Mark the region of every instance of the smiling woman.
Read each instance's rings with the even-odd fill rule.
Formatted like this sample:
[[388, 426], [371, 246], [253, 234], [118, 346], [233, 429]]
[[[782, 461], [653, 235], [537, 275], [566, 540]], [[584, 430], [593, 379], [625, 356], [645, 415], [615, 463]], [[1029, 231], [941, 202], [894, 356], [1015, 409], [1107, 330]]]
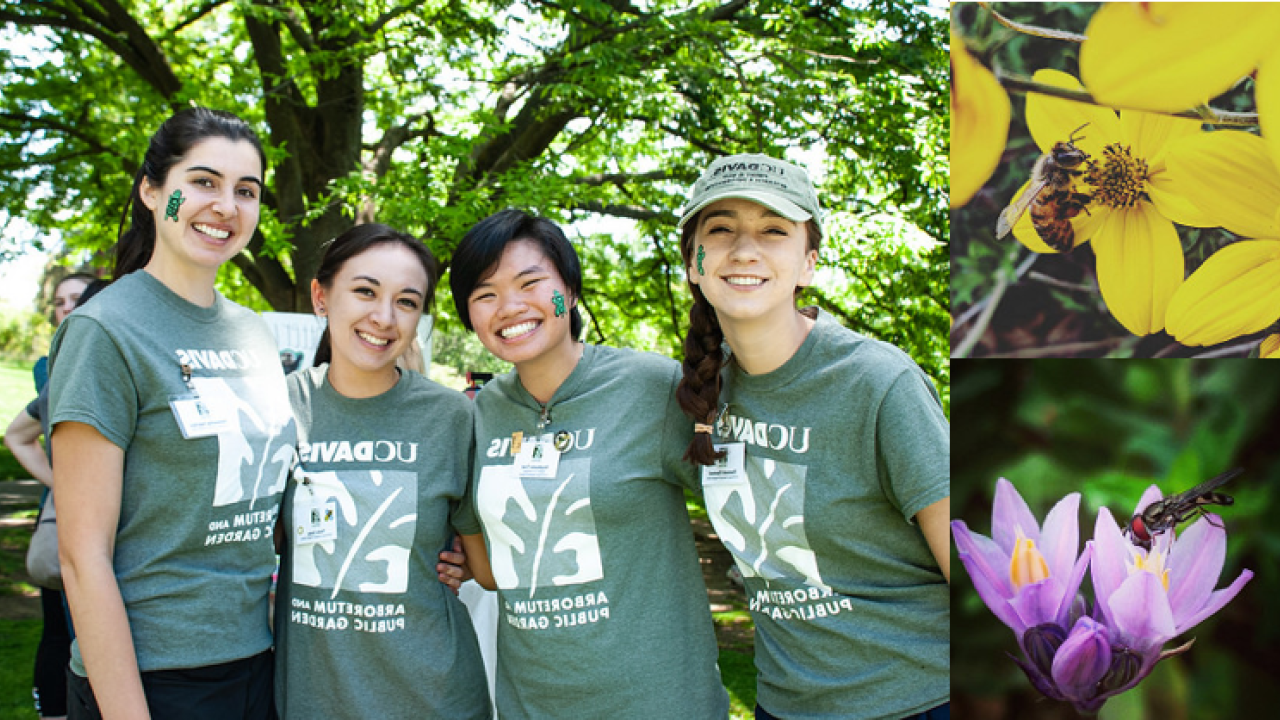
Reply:
[[415, 341], [418, 322], [434, 294], [438, 272], [434, 258], [422, 242], [383, 224], [364, 224], [348, 230], [329, 244], [311, 287], [315, 311], [328, 320], [314, 367], [288, 376], [290, 400], [299, 424], [300, 461], [286, 490], [281, 516], [284, 529], [276, 626], [278, 711], [284, 720], [324, 717], [444, 717], [475, 720], [491, 717], [487, 680], [473, 628], [458, 598], [437, 581], [436, 559], [455, 533], [478, 538], [479, 527], [467, 490], [471, 464], [472, 404], [463, 394], [443, 387], [417, 373], [397, 369], [397, 361]]
[[701, 470], [708, 514], [742, 573], [756, 628], [757, 717], [854, 718], [904, 717], [932, 720], [949, 717], [950, 652], [948, 603], [949, 429], [934, 386], [912, 360], [895, 347], [851, 332], [826, 314], [796, 307], [797, 292], [812, 281], [821, 235], [821, 212], [814, 188], [802, 167], [754, 153], [715, 159], [695, 184], [681, 219], [681, 249], [693, 298], [679, 401], [696, 431], [685, 457]]
[[488, 383], [476, 396], [476, 450], [472, 489], [487, 543], [464, 538], [468, 559], [480, 583], [497, 591], [507, 610], [497, 636], [497, 707], [503, 717], [653, 717], [724, 718], [729, 703], [716, 666], [717, 645], [682, 489], [695, 486], [693, 469], [678, 459], [692, 434], [671, 397], [680, 372], [675, 362], [652, 354], [584, 344], [577, 303], [583, 292], [578, 256], [559, 226], [514, 208], [491, 215], [468, 231], [453, 256], [452, 290], [460, 319], [494, 355], [515, 365], [515, 370]]
[[[132, 187], [130, 224], [117, 245], [116, 281], [90, 304], [70, 315], [54, 339], [50, 365], [52, 445], [63, 578], [77, 636], [71, 657], [69, 718], [177, 716], [188, 718], [267, 718], [271, 712], [271, 637], [268, 625], [268, 593], [275, 560], [268, 538], [296, 439], [274, 340], [261, 318], [221, 296], [213, 286], [219, 267], [244, 247], [256, 230], [265, 159], [258, 137], [245, 122], [228, 113], [193, 107], [173, 115], [153, 136]], [[212, 530], [233, 525], [242, 529], [232, 543]], [[199, 359], [228, 356], [245, 359], [231, 366]]]

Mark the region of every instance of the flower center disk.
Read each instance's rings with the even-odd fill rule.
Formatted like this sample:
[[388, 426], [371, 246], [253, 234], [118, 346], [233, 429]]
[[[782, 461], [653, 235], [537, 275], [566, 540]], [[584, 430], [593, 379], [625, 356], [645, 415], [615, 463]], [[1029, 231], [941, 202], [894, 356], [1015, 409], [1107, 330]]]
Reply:
[[1093, 201], [1113, 208], [1132, 207], [1143, 197], [1146, 184], [1149, 179], [1149, 169], [1145, 160], [1132, 154], [1130, 147], [1117, 144], [1110, 144], [1105, 147], [1102, 160], [1091, 158], [1087, 161], [1088, 165], [1085, 181], [1095, 188]]

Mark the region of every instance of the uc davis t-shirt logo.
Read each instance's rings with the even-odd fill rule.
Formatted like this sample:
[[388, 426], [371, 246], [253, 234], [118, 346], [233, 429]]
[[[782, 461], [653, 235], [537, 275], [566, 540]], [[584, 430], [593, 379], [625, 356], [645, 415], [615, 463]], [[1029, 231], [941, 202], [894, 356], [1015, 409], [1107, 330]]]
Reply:
[[407, 590], [409, 566], [417, 519], [418, 474], [407, 471], [359, 470], [336, 472], [297, 473], [311, 482], [305, 486], [298, 486], [297, 495], [316, 493], [312, 506], [326, 512], [328, 507], [337, 507], [337, 539], [294, 545], [293, 584], [331, 589], [333, 598], [341, 590], [377, 593], [402, 593]]
[[521, 478], [513, 465], [493, 465], [482, 468], [477, 490], [477, 506], [489, 542], [490, 560], [495, 581], [501, 590], [526, 589], [533, 598], [540, 587], [577, 585], [603, 578], [602, 563], [590, 497], [590, 459], [561, 460], [556, 479]]
[[747, 455], [745, 459], [745, 480], [740, 473], [738, 482], [703, 483], [708, 513], [721, 539], [731, 549], [744, 576], [757, 576], [767, 580], [800, 577], [805, 585], [828, 590], [818, 571], [816, 557], [807, 539], [804, 520], [805, 482], [808, 467]]

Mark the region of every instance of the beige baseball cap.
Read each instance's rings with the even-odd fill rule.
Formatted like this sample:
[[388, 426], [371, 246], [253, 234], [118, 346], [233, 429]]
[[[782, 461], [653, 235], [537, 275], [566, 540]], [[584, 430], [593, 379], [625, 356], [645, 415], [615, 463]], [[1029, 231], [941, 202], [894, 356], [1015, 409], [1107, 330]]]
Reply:
[[695, 183], [689, 202], [682, 212], [678, 227], [683, 227], [686, 222], [706, 206], [721, 199], [732, 198], [744, 199], [756, 202], [794, 222], [803, 222], [812, 219], [820, 221], [820, 208], [814, 187], [806, 171], [798, 166], [782, 160], [759, 154], [739, 154], [716, 159]]

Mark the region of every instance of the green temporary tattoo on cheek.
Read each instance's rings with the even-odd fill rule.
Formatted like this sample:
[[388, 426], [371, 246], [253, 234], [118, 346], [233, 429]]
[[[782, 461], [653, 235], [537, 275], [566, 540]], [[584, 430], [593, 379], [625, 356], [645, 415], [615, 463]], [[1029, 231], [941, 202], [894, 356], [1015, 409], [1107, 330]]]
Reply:
[[178, 221], [178, 212], [181, 205], [185, 200], [182, 196], [181, 190], [175, 190], [169, 198], [165, 214], [165, 219], [168, 220]]
[[703, 266], [703, 261], [705, 257], [705, 250], [703, 246], [699, 244], [697, 255], [697, 267], [699, 275], [706, 275]]
[[565, 306], [565, 299], [559, 290], [553, 290], [552, 296], [552, 300], [554, 307], [554, 311], [555, 317], [561, 317], [567, 312]]

